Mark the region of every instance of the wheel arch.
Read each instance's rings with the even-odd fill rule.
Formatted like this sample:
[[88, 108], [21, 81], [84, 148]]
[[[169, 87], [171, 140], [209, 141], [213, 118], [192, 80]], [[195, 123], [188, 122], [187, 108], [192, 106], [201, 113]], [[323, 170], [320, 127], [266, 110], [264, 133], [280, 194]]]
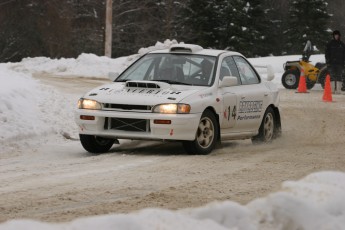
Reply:
[[299, 72], [301, 71], [301, 67], [299, 63], [300, 62], [290, 62], [292, 63], [285, 64], [284, 68], [285, 72], [287, 70], [298, 70]]
[[301, 72], [301, 67], [299, 66], [291, 66], [284, 71], [287, 71], [289, 70], [294, 71], [298, 71], [299, 76]]
[[277, 127], [275, 131], [275, 137], [277, 137], [281, 135], [281, 118], [279, 108], [272, 104], [268, 107], [271, 107], [273, 109], [275, 118], [276, 118], [275, 121], [275, 126]]

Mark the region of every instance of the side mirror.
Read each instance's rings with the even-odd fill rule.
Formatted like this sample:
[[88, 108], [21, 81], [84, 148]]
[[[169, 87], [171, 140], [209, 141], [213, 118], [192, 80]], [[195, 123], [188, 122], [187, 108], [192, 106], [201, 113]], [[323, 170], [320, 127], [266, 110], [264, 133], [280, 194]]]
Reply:
[[273, 72], [273, 67], [271, 65], [267, 65], [267, 81], [272, 81], [275, 77], [274, 70]]
[[231, 76], [224, 76], [223, 80], [219, 83], [219, 87], [221, 88], [226, 87], [234, 86], [238, 85], [238, 82], [237, 77]]
[[108, 78], [112, 81], [114, 81], [119, 75], [119, 73], [117, 72], [109, 72], [108, 74]]

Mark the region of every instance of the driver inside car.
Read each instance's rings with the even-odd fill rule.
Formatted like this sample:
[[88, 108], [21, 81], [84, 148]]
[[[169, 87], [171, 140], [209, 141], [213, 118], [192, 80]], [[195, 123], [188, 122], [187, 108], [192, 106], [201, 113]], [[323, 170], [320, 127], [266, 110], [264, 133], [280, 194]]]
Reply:
[[213, 66], [212, 62], [206, 59], [204, 59], [201, 63], [201, 76], [200, 80], [207, 84], [209, 80], [212, 77], [210, 76], [212, 71]]

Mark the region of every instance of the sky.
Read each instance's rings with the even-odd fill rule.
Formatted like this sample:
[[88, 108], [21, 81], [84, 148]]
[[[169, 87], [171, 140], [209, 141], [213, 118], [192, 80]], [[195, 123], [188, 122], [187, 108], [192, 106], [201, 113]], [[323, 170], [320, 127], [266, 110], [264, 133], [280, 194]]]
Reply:
[[[79, 218], [67, 223], [47, 223], [30, 220], [10, 220], [4, 223], [0, 223], [0, 230], [44, 230], [89, 230], [93, 229], [104, 230], [138, 230], [155, 229], [164, 230], [187, 229], [210, 230], [224, 229], [249, 230], [264, 229], [301, 230], [327, 229], [336, 230], [345, 228], [345, 172], [324, 171], [311, 174], [297, 181], [284, 181], [279, 191], [262, 198], [258, 198], [244, 205], [232, 201], [220, 202], [214, 202], [202, 207], [175, 211], [164, 209], [146, 209], [127, 214], [113, 214], [83, 218]], [[44, 57], [26, 58], [17, 63], [0, 63], [0, 153], [5, 152], [18, 151], [19, 146], [15, 141], [21, 139], [25, 143], [24, 147], [32, 144], [31, 138], [48, 134], [52, 134], [62, 139], [62, 134], [72, 136], [77, 135], [77, 129], [73, 117], [73, 110], [76, 105], [76, 99], [72, 98], [51, 86], [47, 86], [34, 77], [38, 72], [41, 76], [45, 74], [66, 78], [73, 76], [79, 76], [105, 79], [109, 72], [121, 72], [132, 62], [148, 51], [165, 48], [178, 42], [167, 40], [162, 43], [158, 41], [154, 46], [142, 48], [137, 53], [130, 56], [113, 59], [97, 56], [93, 54], [81, 54], [78, 58], [58, 59], [52, 59]], [[283, 72], [283, 65], [286, 61], [298, 60], [301, 55], [289, 56], [252, 58], [248, 60], [255, 66], [272, 65], [275, 75], [274, 83], [281, 89], [281, 76]], [[312, 55], [311, 63], [324, 62], [324, 55]], [[259, 73], [265, 78], [266, 74], [266, 68], [257, 68]]]

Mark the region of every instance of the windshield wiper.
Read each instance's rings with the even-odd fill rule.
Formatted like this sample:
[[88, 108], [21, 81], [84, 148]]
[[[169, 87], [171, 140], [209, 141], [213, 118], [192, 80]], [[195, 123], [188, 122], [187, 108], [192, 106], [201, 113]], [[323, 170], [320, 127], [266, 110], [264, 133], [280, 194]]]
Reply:
[[169, 84], [173, 84], [186, 85], [192, 85], [187, 83], [177, 81], [169, 80], [153, 80], [151, 81], [156, 81], [165, 82]]

